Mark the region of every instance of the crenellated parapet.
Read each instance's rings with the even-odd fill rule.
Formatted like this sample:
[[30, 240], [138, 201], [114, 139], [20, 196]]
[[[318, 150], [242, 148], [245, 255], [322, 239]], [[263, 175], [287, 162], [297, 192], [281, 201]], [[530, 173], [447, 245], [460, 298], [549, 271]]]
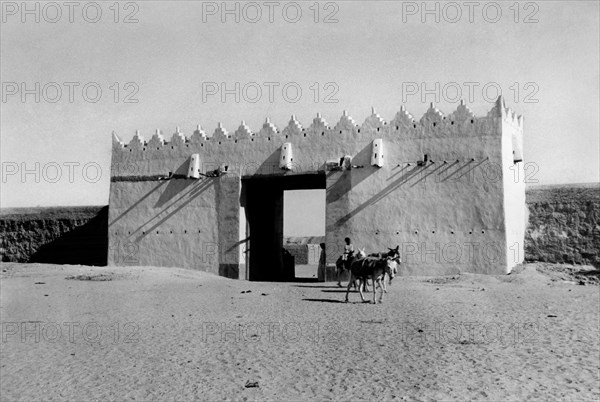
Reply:
[[193, 133], [190, 139], [191, 144], [197, 144], [202, 143], [207, 140], [207, 136], [205, 130], [200, 126], [202, 125], [197, 125], [196, 129]]
[[355, 129], [359, 126], [358, 125], [351, 116], [350, 117], [348, 113], [345, 109], [340, 119], [336, 125], [334, 127], [334, 131], [338, 131], [341, 132], [345, 130], [350, 131], [357, 130]]
[[502, 121], [512, 127], [522, 131], [523, 127], [523, 116], [518, 114], [506, 105], [504, 98], [501, 95], [497, 100], [494, 107], [490, 111], [488, 114], [488, 117], [497, 117], [502, 119]]
[[398, 128], [402, 127], [404, 131], [410, 130], [416, 128], [416, 124], [415, 120], [411, 114], [407, 112], [405, 107], [401, 105], [400, 111], [396, 113], [394, 119], [390, 121], [390, 125]]
[[303, 135], [305, 136], [309, 134], [317, 135], [321, 135], [330, 129], [329, 125], [321, 115], [320, 113], [317, 113], [317, 115], [313, 120], [312, 124], [309, 127], [307, 131], [308, 132]]
[[291, 137], [295, 135], [301, 135], [304, 130], [301, 125], [297, 120], [295, 116], [296, 115], [292, 115], [290, 120], [287, 125], [284, 129], [282, 133], [285, 137], [286, 138]]
[[442, 123], [446, 118], [442, 112], [435, 107], [434, 103], [431, 103], [430, 106], [426, 112], [422, 117], [420, 121], [421, 126], [428, 127], [437, 127], [442, 125]]
[[147, 146], [152, 149], [156, 148], [158, 150], [164, 146], [165, 142], [166, 142], [164, 138], [161, 134], [159, 128], [158, 130], [157, 128], [155, 133], [148, 142]]
[[364, 130], [368, 130], [371, 129], [379, 131], [382, 128], [387, 124], [375, 110], [375, 108], [372, 108], [372, 112], [370, 116], [367, 117], [363, 123], [361, 128]]
[[211, 139], [213, 139], [217, 141], [226, 140], [230, 138], [232, 138], [231, 137], [227, 130], [221, 125], [220, 121], [217, 125], [217, 127], [213, 133], [211, 137]]
[[474, 114], [466, 105], [462, 99], [456, 111], [452, 113], [449, 117], [451, 124], [462, 123], [469, 123], [476, 118]]
[[508, 107], [507, 107], [503, 97], [499, 97], [494, 107], [488, 115], [501, 119], [503, 127], [502, 132], [509, 140], [512, 146], [513, 163], [523, 162], [523, 116], [518, 114]]
[[179, 127], [176, 127], [176, 130], [171, 139], [171, 144], [176, 147], [181, 147], [185, 145], [187, 141], [187, 139], [183, 133], [181, 132]]
[[243, 120], [240, 125], [233, 135], [234, 139], [237, 140], [250, 139], [255, 136], [255, 135], [246, 124]]
[[476, 117], [463, 100], [460, 102], [455, 111], [446, 115], [432, 103], [422, 117], [417, 121], [403, 106], [388, 123], [373, 108], [370, 115], [360, 125], [344, 110], [337, 123], [331, 127], [319, 112], [306, 129], [293, 114], [286, 126], [281, 130], [267, 118], [259, 131], [254, 131], [243, 121], [232, 134], [219, 122], [211, 136], [199, 125], [189, 138], [177, 127], [169, 140], [165, 139], [160, 130], [156, 131], [148, 141], [138, 131], [127, 145], [113, 132], [113, 149], [118, 152], [130, 152], [159, 151], [163, 149], [177, 149], [193, 145], [216, 146], [229, 142], [264, 140], [269, 141], [278, 138], [283, 141], [298, 138], [305, 138], [317, 141], [324, 136], [333, 136], [348, 133], [355, 138], [362, 136], [369, 140], [369, 135], [374, 138], [381, 136], [389, 138], [451, 138], [455, 136], [487, 136], [500, 134], [496, 130], [499, 120], [522, 133], [523, 118], [507, 107], [503, 98], [499, 97], [494, 106], [485, 116]]
[[117, 151], [122, 150], [125, 148], [125, 145], [118, 135], [117, 135], [115, 131], [113, 131], [112, 134], [112, 145], [113, 151]]
[[136, 130], [136, 133], [132, 139], [126, 147], [132, 150], [136, 151], [145, 150], [146, 142], [142, 135], [141, 135], [139, 130]]
[[279, 131], [276, 126], [271, 123], [269, 118], [267, 117], [260, 131], [259, 131], [257, 136], [262, 138], [266, 137], [268, 138], [276, 135], [280, 132]]

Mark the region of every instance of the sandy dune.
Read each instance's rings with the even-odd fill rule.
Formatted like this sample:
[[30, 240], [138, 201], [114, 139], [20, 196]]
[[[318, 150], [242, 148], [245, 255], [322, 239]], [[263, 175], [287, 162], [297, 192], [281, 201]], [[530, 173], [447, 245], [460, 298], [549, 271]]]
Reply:
[[3, 264], [0, 283], [2, 328], [0, 393], [3, 400], [450, 400], [600, 400], [599, 286], [579, 286], [538, 272], [532, 263], [520, 273], [501, 277], [470, 275], [451, 277], [396, 277], [383, 305], [361, 304], [357, 293], [350, 294], [351, 304], [343, 304], [344, 291], [329, 283], [261, 283], [229, 280], [189, 270], [145, 267], [127, 268], [100, 268], [28, 264]]

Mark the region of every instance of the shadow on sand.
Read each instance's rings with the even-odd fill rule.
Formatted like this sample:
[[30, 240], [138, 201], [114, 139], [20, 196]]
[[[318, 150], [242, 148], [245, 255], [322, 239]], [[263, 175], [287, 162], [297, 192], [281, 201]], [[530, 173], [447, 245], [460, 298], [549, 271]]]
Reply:
[[332, 299], [316, 299], [306, 298], [301, 300], [306, 301], [315, 302], [332, 303], [346, 303], [342, 300]]
[[[333, 290], [329, 289], [325, 289], [321, 291], [323, 292], [328, 293], [346, 293], [346, 289], [344, 288], [338, 288]], [[358, 291], [354, 290], [350, 290], [350, 293], [357, 293], [358, 295]], [[362, 292], [365, 293], [365, 291]]]
[[318, 279], [316, 278], [310, 278], [296, 277], [294, 278], [289, 280], [289, 282], [298, 283], [319, 283]]
[[302, 285], [298, 285], [294, 287], [301, 288], [307, 288], [326, 289], [330, 288], [333, 289], [342, 289], [337, 286], [333, 285], [307, 285], [309, 286]]

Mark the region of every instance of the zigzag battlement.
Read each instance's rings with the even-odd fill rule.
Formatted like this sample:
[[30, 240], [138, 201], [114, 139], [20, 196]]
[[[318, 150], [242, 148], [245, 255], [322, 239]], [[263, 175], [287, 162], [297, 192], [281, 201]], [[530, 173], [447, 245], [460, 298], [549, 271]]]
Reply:
[[522, 131], [523, 127], [523, 116], [518, 114], [506, 105], [504, 98], [501, 95], [497, 100], [494, 107], [488, 114], [488, 116], [501, 117], [503, 121], [507, 123], [511, 126], [521, 131]]
[[274, 138], [289, 139], [296, 137], [311, 137], [316, 139], [328, 135], [337, 135], [347, 131], [355, 137], [362, 135], [372, 134], [413, 138], [450, 138], [457, 135], [476, 136], [492, 135], [499, 134], [490, 128], [497, 126], [496, 121], [500, 119], [521, 131], [523, 126], [523, 118], [507, 107], [503, 98], [499, 97], [494, 106], [485, 116], [476, 117], [463, 100], [454, 112], [446, 115], [436, 108], [433, 103], [418, 121], [402, 106], [390, 122], [386, 122], [373, 108], [371, 113], [360, 126], [345, 110], [339, 120], [332, 128], [319, 112], [308, 127], [304, 128], [293, 114], [284, 129], [279, 129], [267, 118], [259, 131], [255, 132], [243, 121], [233, 133], [228, 132], [220, 122], [210, 137], [199, 124], [189, 139], [177, 127], [170, 140], [166, 141], [159, 129], [147, 142], [138, 130], [127, 145], [113, 131], [113, 150], [126, 152], [180, 148], [195, 144], [210, 146], [217, 146], [224, 142], [252, 141], [259, 139], [270, 140]]

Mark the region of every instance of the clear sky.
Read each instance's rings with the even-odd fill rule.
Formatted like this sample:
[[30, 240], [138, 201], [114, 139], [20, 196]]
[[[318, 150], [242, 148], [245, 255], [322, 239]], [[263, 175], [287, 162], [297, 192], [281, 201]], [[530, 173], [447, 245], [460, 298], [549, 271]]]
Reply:
[[[541, 184], [599, 181], [599, 1], [480, 2], [473, 10], [466, 2], [427, 2], [428, 15], [420, 2], [350, 1], [326, 2], [275, 2], [273, 8], [262, 3], [227, 2], [232, 13], [222, 15], [222, 2], [158, 1], [119, 3], [118, 14], [113, 1], [93, 3], [81, 2], [71, 10], [62, 3], [27, 3], [32, 14], [24, 13], [21, 2], [2, 2], [2, 22], [0, 27], [2, 99], [0, 116], [2, 175], [1, 207], [108, 204], [111, 134], [114, 129], [127, 143], [138, 128], [147, 140], [158, 127], [168, 140], [178, 125], [188, 136], [199, 123], [211, 134], [219, 121], [231, 132], [243, 121], [257, 131], [267, 115], [277, 127], [285, 127], [292, 113], [307, 127], [318, 111], [333, 126], [345, 109], [361, 124], [374, 106], [383, 119], [390, 121], [403, 103], [418, 120], [433, 100], [444, 113], [453, 112], [462, 96], [477, 115], [484, 115], [490, 109], [497, 90], [501, 89], [509, 106], [525, 116], [524, 161], [537, 164], [534, 178]], [[229, 91], [222, 100], [220, 83]], [[23, 169], [38, 173], [22, 174]]]
[[325, 236], [326, 208], [326, 194], [325, 190], [292, 190], [284, 192], [284, 236]]

